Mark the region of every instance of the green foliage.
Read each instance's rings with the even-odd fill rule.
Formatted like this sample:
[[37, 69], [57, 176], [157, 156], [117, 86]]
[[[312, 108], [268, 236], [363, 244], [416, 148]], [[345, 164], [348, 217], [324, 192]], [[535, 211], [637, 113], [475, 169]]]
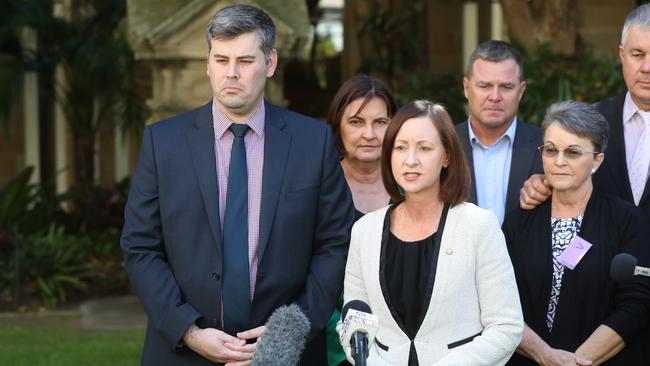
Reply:
[[[361, 27], [360, 40], [371, 44], [360, 46], [362, 62], [359, 72], [363, 72], [377, 75], [387, 81], [395, 93], [400, 105], [415, 99], [428, 99], [444, 105], [455, 123], [466, 119], [465, 99], [462, 88], [462, 71], [456, 70], [446, 73], [435, 73], [430, 70], [424, 45], [419, 27], [427, 20], [422, 18], [423, 1], [413, 1], [388, 9], [375, 0], [371, 15], [366, 23]], [[524, 52], [524, 72], [527, 88], [521, 103], [518, 116], [525, 121], [538, 125], [543, 117], [546, 107], [554, 102], [570, 99], [592, 103], [619, 94], [625, 90], [625, 85], [620, 72], [620, 66], [615, 58], [595, 54], [590, 48], [583, 46], [578, 48], [576, 56], [568, 57], [555, 54], [550, 45], [544, 44], [534, 52]], [[522, 44], [514, 44], [518, 49], [523, 50]]]
[[15, 177], [4, 187], [0, 191], [0, 230], [8, 230], [12, 229], [23, 221], [29, 209], [29, 205], [34, 201], [34, 187], [28, 183], [33, 172], [33, 168], [29, 167]]
[[[20, 293], [13, 294], [13, 299], [24, 295], [30, 303], [34, 299], [47, 307], [53, 307], [84, 295], [98, 295], [125, 291], [128, 281], [122, 267], [122, 255], [119, 245], [119, 238], [129, 182], [127, 178], [119, 183], [114, 190], [93, 186], [79, 186], [62, 195], [50, 197], [38, 187], [28, 182], [33, 170], [29, 167], [0, 190], [0, 269], [0, 299], [12, 298], [9, 288], [18, 286]], [[77, 206], [75, 210], [64, 211], [61, 207], [63, 202]]]
[[333, 59], [337, 56], [337, 52], [333, 43], [330, 37], [324, 38], [319, 38], [316, 46], [313, 64], [314, 64], [314, 72], [318, 82], [320, 89], [327, 89], [327, 78], [328, 66], [327, 59]]
[[526, 55], [524, 59], [524, 72], [527, 88], [520, 105], [519, 116], [526, 121], [537, 125], [541, 123], [547, 106], [555, 102], [569, 99], [593, 103], [621, 93], [625, 90], [625, 86], [617, 59], [607, 56], [597, 55], [587, 47], [579, 48], [575, 56], [569, 58], [555, 54], [550, 45], [546, 44], [539, 48], [536, 52]]
[[462, 89], [462, 75], [458, 73], [436, 74], [430, 71], [422, 71], [408, 77], [401, 85], [396, 93], [398, 104], [402, 105], [410, 101], [417, 99], [427, 99], [443, 105], [454, 122], [460, 122], [466, 120], [465, 99]]
[[422, 14], [425, 5], [423, 1], [417, 0], [401, 4], [395, 8], [381, 6], [380, 1], [374, 0], [370, 6], [371, 14], [361, 28], [359, 32], [363, 42], [369, 41], [370, 47], [362, 44], [360, 48], [362, 61], [360, 71], [382, 75], [393, 87], [397, 92], [400, 81], [405, 75], [412, 75], [427, 69], [427, 59], [423, 49], [418, 17]]
[[[526, 91], [520, 105], [518, 117], [527, 122], [539, 125], [548, 106], [555, 102], [569, 99], [593, 103], [621, 93], [625, 90], [625, 84], [620, 71], [620, 65], [615, 58], [596, 54], [588, 48], [580, 48], [576, 56], [569, 58], [555, 54], [549, 45], [544, 45], [535, 52], [524, 56], [524, 75], [527, 85]], [[462, 89], [462, 73], [458, 72], [442, 74], [437, 74], [425, 69], [406, 72], [399, 77], [389, 80], [395, 91], [399, 105], [415, 99], [428, 99], [444, 105], [455, 123], [466, 119], [465, 99]]]
[[36, 299], [46, 307], [51, 308], [83, 296], [121, 291], [125, 289], [126, 278], [121, 266], [121, 255], [117, 237], [110, 233], [92, 238], [86, 234], [67, 234], [63, 227], [52, 223], [47, 229], [18, 236], [18, 255], [0, 258], [4, 268], [16, 268], [16, 261], [20, 261], [19, 266], [21, 270], [17, 272], [11, 271], [4, 272], [0, 279], [0, 288], [5, 288], [16, 281], [16, 276], [20, 276], [24, 296], [30, 299]]
[[376, 75], [385, 80], [391, 87], [396, 97], [398, 104], [402, 105], [416, 99], [427, 99], [443, 105], [447, 110], [453, 121], [458, 122], [466, 118], [464, 105], [465, 99], [462, 90], [462, 73], [454, 71], [445, 73], [435, 73], [431, 71], [421, 34], [420, 27], [422, 19], [423, 1], [414, 1], [409, 3], [400, 4], [396, 9], [383, 8], [377, 4], [371, 8], [372, 13], [368, 20], [360, 29], [360, 35], [365, 40], [369, 40], [370, 47], [361, 46], [362, 58], [359, 72]]
[[[140, 134], [146, 115], [146, 108], [137, 91], [136, 60], [128, 45], [125, 29], [126, 9], [126, 0], [83, 0], [69, 7], [76, 12], [70, 21], [54, 16], [51, 1], [24, 0], [15, 2], [0, 2], [0, 49], [12, 39], [17, 37], [16, 30], [29, 28], [37, 32], [39, 43], [35, 52], [14, 51], [12, 62], [8, 63], [10, 77], [0, 91], [0, 116], [6, 122], [19, 90], [25, 72], [35, 72], [47, 80], [52, 80], [54, 100], [61, 108], [73, 135], [73, 152], [76, 182], [92, 183], [94, 175], [94, 139], [98, 132], [104, 129], [119, 127], [123, 133]], [[58, 66], [65, 76], [65, 82], [54, 76]]]
[[29, 183], [33, 172], [33, 167], [27, 167], [3, 187], [0, 190], [0, 249], [2, 242], [2, 238], [14, 230], [29, 232], [46, 227], [49, 222], [59, 217], [62, 212], [60, 209], [60, 197], [49, 198], [47, 194], [40, 186]]
[[60, 303], [65, 303], [71, 294], [85, 290], [87, 281], [92, 275], [87, 259], [93, 251], [93, 242], [86, 236], [66, 235], [63, 228], [53, 224], [45, 231], [27, 235], [20, 240], [21, 248], [21, 262], [24, 269], [23, 279], [28, 285], [27, 289], [40, 297], [46, 307], [53, 307]]
[[113, 189], [109, 189], [97, 185], [85, 184], [79, 184], [60, 196], [58, 200], [70, 202], [74, 203], [74, 209], [67, 211], [65, 217], [60, 217], [60, 222], [68, 229], [86, 233], [93, 235], [108, 232], [116, 233], [122, 229], [124, 209], [128, 195], [130, 180], [126, 178], [117, 183]]

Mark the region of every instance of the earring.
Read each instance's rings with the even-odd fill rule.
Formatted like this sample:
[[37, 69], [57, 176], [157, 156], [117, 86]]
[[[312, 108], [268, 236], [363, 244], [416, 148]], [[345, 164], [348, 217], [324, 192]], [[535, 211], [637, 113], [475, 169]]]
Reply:
[[592, 175], [593, 174], [598, 170], [595, 168], [593, 168], [591, 171]]

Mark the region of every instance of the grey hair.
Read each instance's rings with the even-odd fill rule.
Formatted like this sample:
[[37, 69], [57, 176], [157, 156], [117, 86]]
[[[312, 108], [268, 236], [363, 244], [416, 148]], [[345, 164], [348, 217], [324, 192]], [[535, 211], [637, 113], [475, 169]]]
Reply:
[[474, 63], [479, 59], [491, 62], [499, 62], [512, 59], [518, 65], [520, 81], [523, 81], [523, 60], [520, 52], [507, 42], [496, 40], [490, 40], [480, 44], [472, 53], [469, 58], [467, 68], [465, 75], [468, 79], [471, 77]]
[[274, 48], [275, 38], [275, 26], [270, 16], [261, 9], [249, 5], [239, 4], [225, 7], [218, 11], [212, 18], [208, 24], [206, 35], [209, 51], [211, 48], [213, 39], [223, 39], [227, 40], [232, 39], [246, 33], [255, 32], [260, 40], [260, 45], [263, 52], [267, 58]]
[[541, 126], [544, 133], [551, 124], [556, 123], [563, 129], [576, 135], [583, 138], [587, 138], [593, 144], [595, 152], [599, 153], [604, 151], [607, 145], [609, 133], [609, 126], [607, 121], [603, 115], [592, 105], [584, 102], [568, 101], [563, 101], [552, 104], [548, 107], [543, 121]]
[[627, 16], [624, 23], [621, 38], [621, 45], [625, 47], [627, 40], [630, 28], [634, 26], [644, 29], [650, 29], [650, 3], [647, 3], [639, 6], [630, 12]]

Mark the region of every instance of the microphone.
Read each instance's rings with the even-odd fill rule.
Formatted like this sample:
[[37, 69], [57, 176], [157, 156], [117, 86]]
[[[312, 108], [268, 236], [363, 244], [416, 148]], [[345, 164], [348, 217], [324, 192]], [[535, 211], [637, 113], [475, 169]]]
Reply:
[[265, 324], [267, 328], [258, 342], [255, 353], [252, 360], [252, 366], [276, 366], [297, 365], [300, 361], [300, 357], [305, 345], [306, 339], [310, 329], [310, 321], [302, 311], [299, 306], [295, 304], [278, 307], [269, 318]]
[[341, 344], [350, 344], [351, 348], [351, 353], [356, 366], [366, 366], [366, 361], [368, 357], [369, 346], [374, 340], [379, 324], [377, 316], [372, 314], [369, 305], [362, 301], [358, 300], [353, 300], [344, 305], [342, 312], [342, 317], [343, 321], [340, 336]]
[[610, 275], [613, 280], [619, 282], [631, 281], [636, 275], [650, 277], [650, 268], [637, 266], [637, 259], [632, 255], [625, 253], [618, 253], [612, 260], [610, 268]]

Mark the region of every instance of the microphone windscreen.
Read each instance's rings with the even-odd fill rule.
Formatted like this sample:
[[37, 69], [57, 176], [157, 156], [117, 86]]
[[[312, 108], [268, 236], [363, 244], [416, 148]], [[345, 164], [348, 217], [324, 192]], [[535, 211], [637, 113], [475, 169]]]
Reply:
[[341, 314], [341, 319], [345, 319], [347, 312], [351, 309], [359, 311], [370, 314], [372, 314], [372, 312], [368, 304], [360, 300], [351, 300], [351, 301], [345, 304], [342, 309]]
[[297, 365], [300, 360], [300, 356], [304, 348], [307, 336], [310, 330], [310, 322], [297, 304], [291, 304], [277, 308], [269, 318], [266, 324], [267, 329], [262, 335], [257, 344], [256, 350], [252, 362], [252, 366], [276, 366]]
[[633, 256], [629, 254], [625, 253], [620, 253], [615, 256], [612, 260], [610, 268], [610, 275], [613, 280], [618, 282], [622, 282], [631, 280], [634, 278], [634, 274], [637, 263], [637, 259]]

